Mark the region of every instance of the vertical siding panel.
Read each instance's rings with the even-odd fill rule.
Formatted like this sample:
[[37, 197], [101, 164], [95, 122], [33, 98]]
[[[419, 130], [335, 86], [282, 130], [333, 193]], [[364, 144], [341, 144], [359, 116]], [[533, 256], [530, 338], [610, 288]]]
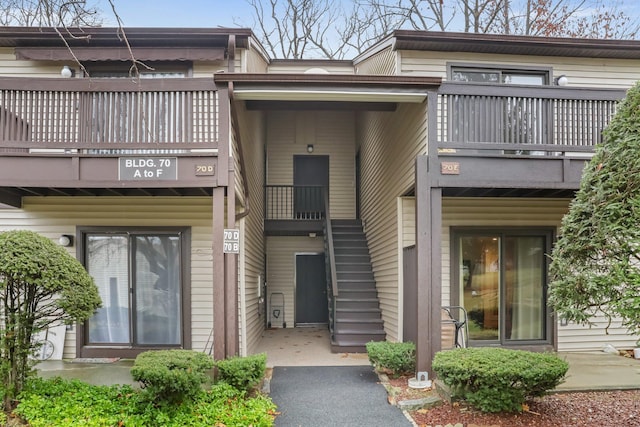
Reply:
[[[241, 209], [249, 209], [249, 215], [242, 219], [243, 229], [240, 271], [240, 284], [241, 288], [239, 306], [243, 312], [240, 313], [241, 324], [239, 330], [246, 334], [241, 337], [241, 347], [243, 355], [254, 353], [264, 329], [265, 315], [260, 306], [261, 291], [259, 287], [264, 278], [265, 267], [264, 262], [263, 196], [264, 158], [264, 113], [246, 111], [242, 105], [237, 105], [240, 121], [245, 124], [240, 129], [244, 155], [249, 195], [243, 194], [243, 188], [238, 198], [243, 201]], [[240, 175], [239, 165], [235, 175]]]
[[[213, 315], [212, 277], [213, 279], [211, 228], [212, 221], [211, 198], [205, 197], [149, 197], [145, 198], [93, 197], [29, 197], [24, 199], [24, 209], [0, 209], [0, 230], [19, 229], [29, 229], [55, 240], [62, 234], [75, 234], [76, 226], [138, 226], [142, 227], [157, 226], [191, 226], [191, 277], [192, 343], [193, 349], [204, 351], [212, 327]], [[75, 357], [75, 329], [67, 332], [63, 357], [68, 358]], [[76, 248], [72, 247], [68, 249], [74, 257]]]
[[426, 104], [401, 105], [394, 113], [367, 112], [362, 114], [359, 129], [359, 137], [361, 141], [362, 197], [362, 216], [370, 249], [373, 267], [387, 338], [392, 341], [398, 340], [401, 334], [399, 317], [400, 309], [398, 282], [402, 269], [398, 257], [399, 238], [398, 233], [398, 212], [396, 199], [410, 191], [414, 186], [414, 165], [416, 156], [426, 152]]

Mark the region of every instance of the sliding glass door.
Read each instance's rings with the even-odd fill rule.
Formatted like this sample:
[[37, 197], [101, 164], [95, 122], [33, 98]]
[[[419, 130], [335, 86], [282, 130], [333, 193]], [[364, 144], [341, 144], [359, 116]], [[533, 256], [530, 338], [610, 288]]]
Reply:
[[148, 233], [144, 232], [111, 233], [105, 232], [88, 232], [84, 234], [85, 260], [88, 272], [94, 277], [103, 301], [102, 306], [88, 322], [87, 328], [86, 343], [90, 345], [106, 345], [131, 347], [142, 346], [160, 346], [165, 347], [180, 346], [182, 342], [182, 281], [181, 232]]
[[455, 294], [459, 295], [460, 304], [467, 310], [469, 321], [469, 337], [471, 341], [509, 343], [541, 342], [549, 340], [548, 317], [546, 302], [546, 274], [547, 264], [546, 255], [550, 250], [551, 232], [514, 230], [512, 231], [463, 231], [455, 233], [454, 243], [457, 256], [454, 262], [457, 275]]

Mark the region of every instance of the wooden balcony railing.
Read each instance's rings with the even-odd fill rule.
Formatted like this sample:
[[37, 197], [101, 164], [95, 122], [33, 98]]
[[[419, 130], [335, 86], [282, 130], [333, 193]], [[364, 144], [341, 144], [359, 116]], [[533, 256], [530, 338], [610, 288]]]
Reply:
[[265, 185], [265, 220], [322, 220], [325, 216], [326, 211], [324, 198], [325, 188], [321, 186], [270, 185]]
[[484, 153], [494, 155], [498, 149], [501, 154], [560, 155], [565, 152], [592, 152], [596, 143], [601, 142], [603, 129], [607, 126], [616, 110], [617, 102], [625, 96], [625, 91], [604, 89], [573, 88], [553, 86], [535, 87], [458, 83], [449, 82], [442, 85], [438, 92], [437, 105], [438, 128], [437, 133], [438, 149], [456, 151], [459, 155], [466, 149], [472, 149], [475, 155]]
[[149, 153], [158, 152], [183, 152], [190, 149], [217, 149], [218, 135], [218, 92], [212, 79], [74, 79], [54, 79], [0, 78], [0, 149], [16, 152], [34, 150], [72, 150], [85, 149], [88, 154], [105, 154], [130, 150]]

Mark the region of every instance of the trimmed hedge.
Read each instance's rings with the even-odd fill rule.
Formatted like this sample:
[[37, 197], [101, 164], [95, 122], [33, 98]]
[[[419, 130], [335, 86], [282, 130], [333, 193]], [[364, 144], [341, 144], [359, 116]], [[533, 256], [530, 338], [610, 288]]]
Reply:
[[461, 398], [482, 411], [487, 412], [520, 412], [527, 398], [543, 396], [546, 392], [553, 389], [564, 380], [568, 367], [567, 362], [550, 353], [537, 353], [526, 351], [497, 348], [462, 348], [437, 353], [433, 361], [432, 368], [439, 378], [447, 385], [451, 387], [452, 396]]
[[161, 350], [144, 352], [138, 355], [131, 370], [133, 379], [142, 383], [143, 388], [156, 399], [175, 402], [187, 398], [192, 398], [202, 389], [202, 385], [210, 378], [205, 371], [214, 367], [213, 359], [204, 353], [188, 350]]
[[232, 386], [240, 391], [250, 391], [260, 384], [264, 377], [266, 368], [266, 354], [262, 353], [244, 357], [233, 357], [228, 359], [216, 361], [215, 365], [218, 371], [217, 380]]
[[370, 361], [377, 370], [384, 371], [392, 375], [397, 376], [407, 373], [411, 373], [415, 371], [416, 356], [415, 355], [415, 344], [411, 342], [403, 342], [405, 343], [380, 341], [380, 342], [372, 341], [366, 344], [367, 353]]

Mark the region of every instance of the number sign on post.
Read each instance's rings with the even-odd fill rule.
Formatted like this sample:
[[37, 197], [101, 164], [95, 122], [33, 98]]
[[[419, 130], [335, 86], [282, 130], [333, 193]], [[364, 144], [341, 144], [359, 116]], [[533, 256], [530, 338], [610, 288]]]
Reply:
[[239, 252], [240, 233], [239, 229], [224, 229], [224, 244], [223, 253], [231, 253], [238, 254]]

